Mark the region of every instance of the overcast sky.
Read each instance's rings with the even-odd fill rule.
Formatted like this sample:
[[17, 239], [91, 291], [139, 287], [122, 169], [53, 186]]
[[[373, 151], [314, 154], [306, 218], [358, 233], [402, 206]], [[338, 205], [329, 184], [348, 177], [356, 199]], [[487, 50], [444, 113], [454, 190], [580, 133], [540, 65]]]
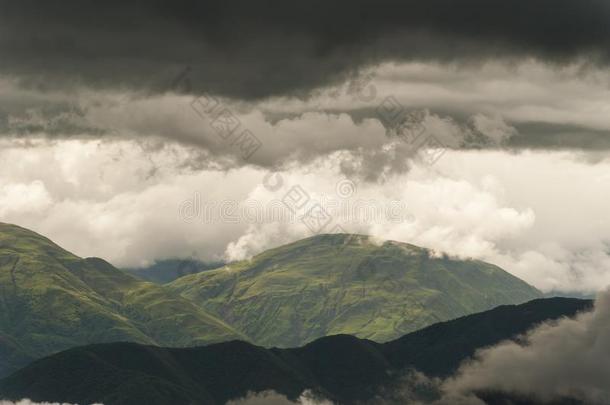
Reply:
[[[0, 221], [15, 223], [42, 233], [81, 256], [102, 256], [118, 266], [146, 265], [157, 259], [192, 256], [205, 260], [236, 260], [317, 232], [358, 232], [412, 243], [461, 257], [488, 260], [545, 290], [594, 292], [610, 285], [610, 221], [607, 212], [610, 199], [610, 2], [603, 0], [475, 0], [290, 2], [269, 1], [262, 7], [251, 2], [106, 2], [65, 1], [60, 4], [0, 1]], [[320, 205], [329, 221], [323, 228], [300, 220]], [[296, 195], [306, 199], [302, 206], [288, 208]]]

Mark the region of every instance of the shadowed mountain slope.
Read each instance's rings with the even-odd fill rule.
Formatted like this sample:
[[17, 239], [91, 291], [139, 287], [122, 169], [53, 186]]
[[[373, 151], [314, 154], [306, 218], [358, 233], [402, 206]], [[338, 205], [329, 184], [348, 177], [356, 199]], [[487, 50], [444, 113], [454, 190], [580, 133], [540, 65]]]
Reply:
[[[300, 348], [290, 349], [266, 349], [239, 341], [235, 341], [188, 349], [170, 349], [126, 343], [94, 345], [72, 349], [37, 361], [0, 382], [0, 397], [15, 399], [27, 397], [37, 401], [84, 403], [102, 402], [106, 405], [219, 405], [250, 392], [274, 390], [294, 400], [307, 388], [343, 405], [373, 398], [382, 387], [390, 387], [407, 369], [416, 368], [434, 376], [443, 376], [453, 373], [461, 362], [471, 356], [475, 350], [519, 335], [541, 322], [575, 314], [591, 308], [593, 302], [586, 300], [556, 298], [537, 300], [516, 306], [503, 306], [489, 311], [434, 325], [391, 342], [381, 344], [345, 335], [326, 337]], [[503, 403], [502, 398], [490, 397], [490, 403]]]

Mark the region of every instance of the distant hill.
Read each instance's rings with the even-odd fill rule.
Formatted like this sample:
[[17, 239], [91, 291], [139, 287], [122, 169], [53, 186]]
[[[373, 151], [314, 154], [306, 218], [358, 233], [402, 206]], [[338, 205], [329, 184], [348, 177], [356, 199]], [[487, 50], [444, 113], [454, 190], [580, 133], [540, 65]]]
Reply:
[[446, 257], [434, 257], [428, 250], [404, 243], [390, 241], [378, 242], [367, 236], [341, 234], [316, 236], [266, 251], [249, 260], [230, 264], [222, 268], [179, 278], [167, 286], [191, 300], [207, 311], [225, 320], [248, 336], [257, 344], [265, 346], [295, 347], [327, 335], [348, 334], [381, 342], [390, 340], [434, 323], [489, 309], [500, 305], [521, 303], [543, 296], [538, 290], [496, 266], [475, 260], [459, 260]]
[[575, 292], [557, 291], [553, 290], [544, 293], [544, 297], [548, 298], [561, 297], [567, 298], [590, 299], [595, 299], [598, 294], [597, 292], [583, 292], [573, 291]]
[[196, 274], [208, 270], [221, 267], [226, 263], [218, 262], [204, 262], [193, 259], [168, 259], [155, 262], [152, 266], [137, 268], [126, 268], [122, 270], [141, 279], [158, 284], [165, 284], [187, 275]]
[[0, 376], [37, 358], [72, 347], [92, 343], [126, 341], [165, 346], [189, 346], [245, 337], [224, 322], [170, 290], [135, 278], [120, 271], [101, 259], [95, 258], [82, 259], [68, 252], [42, 236], [17, 226], [0, 223]]
[[[267, 349], [236, 341], [189, 349], [169, 349], [125, 343], [95, 345], [72, 349], [38, 361], [0, 382], [0, 397], [11, 399], [30, 398], [36, 401], [64, 402], [84, 404], [102, 402], [106, 405], [220, 405], [231, 399], [244, 396], [248, 391], [258, 392], [273, 390], [294, 400], [307, 388], [321, 394], [339, 404], [352, 404], [373, 398], [383, 388], [391, 387], [406, 370], [413, 368], [424, 371], [430, 376], [442, 377], [452, 374], [461, 362], [471, 356], [476, 349], [492, 345], [521, 334], [541, 322], [575, 314], [591, 308], [593, 302], [586, 300], [556, 298], [535, 300], [518, 306], [504, 306], [485, 312], [434, 325], [396, 340], [382, 344], [345, 335], [326, 337], [298, 349]], [[498, 396], [488, 395], [491, 404], [535, 404], [530, 401], [509, 402]], [[572, 405], [577, 402], [558, 402]]]

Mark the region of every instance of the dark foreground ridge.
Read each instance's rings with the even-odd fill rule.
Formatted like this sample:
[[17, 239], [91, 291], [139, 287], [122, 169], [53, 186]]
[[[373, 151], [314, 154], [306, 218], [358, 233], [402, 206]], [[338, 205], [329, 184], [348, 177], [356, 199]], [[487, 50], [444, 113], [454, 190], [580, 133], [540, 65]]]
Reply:
[[163, 261], [145, 271], [149, 279], [159, 282], [181, 276], [170, 284], [161, 285], [149, 282], [120, 270], [99, 258], [81, 258], [65, 250], [44, 236], [18, 226], [0, 223], [0, 378], [5, 377], [38, 359], [73, 348], [99, 343], [127, 342], [164, 347], [197, 347], [225, 341], [241, 340], [265, 347], [299, 347], [325, 336], [347, 334], [379, 342], [387, 342], [432, 324], [491, 309], [500, 305], [519, 304], [542, 297], [540, 291], [494, 265], [474, 260], [460, 260], [447, 257], [434, 257], [428, 250], [404, 243], [388, 241], [380, 243], [365, 235], [338, 234], [314, 236], [266, 251], [248, 260], [215, 270], [205, 269], [203, 263], [191, 261]]
[[267, 349], [240, 341], [234, 341], [195, 348], [169, 349], [132, 343], [98, 344], [71, 349], [40, 360], [0, 381], [0, 398], [15, 400], [29, 398], [35, 401], [65, 402], [82, 404], [101, 403], [108, 405], [219, 405], [252, 392], [273, 390], [295, 400], [307, 388], [341, 404], [352, 404], [373, 398], [382, 387], [390, 385], [401, 371], [414, 368], [431, 376], [446, 376], [454, 372], [462, 361], [471, 356], [475, 350], [519, 335], [542, 322], [572, 315], [591, 308], [593, 301], [564, 298], [537, 299], [522, 305], [503, 306], [484, 312], [437, 324], [384, 344], [345, 335], [326, 337], [300, 348], [288, 349]]

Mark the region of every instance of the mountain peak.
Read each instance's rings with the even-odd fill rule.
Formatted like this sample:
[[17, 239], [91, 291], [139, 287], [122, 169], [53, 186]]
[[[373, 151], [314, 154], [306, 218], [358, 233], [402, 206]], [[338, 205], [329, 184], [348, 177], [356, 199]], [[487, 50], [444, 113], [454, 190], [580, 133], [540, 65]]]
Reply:
[[55, 258], [74, 259], [80, 259], [66, 250], [62, 248], [49, 239], [33, 231], [16, 225], [0, 222], [0, 247], [3, 251], [3, 256], [9, 253], [18, 254], [35, 257], [44, 256], [50, 256]]
[[342, 234], [325, 234], [311, 237], [265, 251], [248, 260], [229, 264], [224, 267], [180, 278], [167, 286], [190, 299], [209, 312], [228, 319], [260, 345], [289, 347], [301, 345], [326, 335], [347, 334], [378, 341], [386, 341], [433, 323], [488, 309], [498, 305], [520, 303], [542, 296], [538, 290], [494, 265], [476, 261], [434, 256], [426, 249], [395, 241], [384, 241], [364, 235]]
[[379, 255], [381, 252], [394, 250], [398, 253], [407, 255], [416, 254], [427, 255], [430, 250], [406, 243], [390, 240], [385, 240], [368, 235], [360, 234], [336, 233], [332, 234], [321, 234], [313, 236], [270, 249], [240, 263], [232, 263], [227, 266], [235, 269], [241, 267], [241, 264], [247, 264], [255, 262], [264, 261], [270, 258], [276, 259], [281, 258], [286, 254], [290, 257], [308, 255], [317, 255], [321, 257], [326, 256], [337, 259], [339, 256], [351, 261], [350, 256], [354, 254]]

